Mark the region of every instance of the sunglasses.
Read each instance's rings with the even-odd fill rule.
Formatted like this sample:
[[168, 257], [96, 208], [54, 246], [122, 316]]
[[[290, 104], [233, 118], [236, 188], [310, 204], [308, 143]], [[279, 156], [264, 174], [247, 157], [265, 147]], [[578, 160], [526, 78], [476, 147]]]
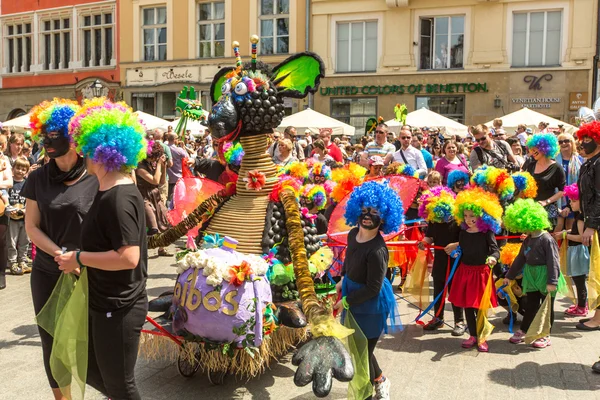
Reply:
[[404, 136], [400, 138], [404, 140], [412, 139], [412, 137], [408, 136]]
[[381, 130], [376, 130], [375, 133], [378, 134], [385, 134], [387, 133]]
[[485, 136], [483, 137], [475, 140], [479, 143], [482, 143], [486, 141], [487, 140], [487, 136]]
[[571, 142], [568, 140], [559, 140], [558, 142], [560, 145], [565, 144], [567, 144]]

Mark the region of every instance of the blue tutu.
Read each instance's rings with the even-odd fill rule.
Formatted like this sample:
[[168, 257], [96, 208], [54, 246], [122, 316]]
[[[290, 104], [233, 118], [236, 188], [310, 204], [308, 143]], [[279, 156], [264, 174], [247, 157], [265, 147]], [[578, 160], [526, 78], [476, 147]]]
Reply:
[[[388, 279], [384, 279], [379, 295], [361, 304], [349, 307], [353, 316], [363, 333], [367, 339], [377, 338], [381, 336], [382, 332], [390, 333], [402, 330], [402, 325], [395, 298], [391, 284]], [[350, 293], [359, 289], [365, 286], [365, 284], [356, 283], [347, 277], [344, 277], [342, 287], [342, 296], [346, 296]], [[345, 317], [345, 312], [342, 315], [342, 322]]]
[[569, 246], [567, 254], [568, 261], [567, 266], [567, 276], [577, 276], [586, 275], [589, 273], [590, 261], [590, 256], [588, 248], [582, 244], [575, 246]]

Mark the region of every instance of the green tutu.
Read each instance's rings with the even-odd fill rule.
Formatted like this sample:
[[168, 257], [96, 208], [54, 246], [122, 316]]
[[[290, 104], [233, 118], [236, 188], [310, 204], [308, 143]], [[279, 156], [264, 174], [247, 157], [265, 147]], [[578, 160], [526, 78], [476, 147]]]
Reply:
[[[532, 265], [526, 264], [523, 271], [522, 289], [524, 293], [533, 292], [538, 291], [545, 295], [548, 293], [546, 288], [548, 280], [547, 268], [546, 265]], [[563, 275], [559, 271], [559, 275], [557, 289], [551, 293], [552, 297], [555, 297], [558, 292], [564, 295], [567, 295], [567, 289], [566, 282]]]

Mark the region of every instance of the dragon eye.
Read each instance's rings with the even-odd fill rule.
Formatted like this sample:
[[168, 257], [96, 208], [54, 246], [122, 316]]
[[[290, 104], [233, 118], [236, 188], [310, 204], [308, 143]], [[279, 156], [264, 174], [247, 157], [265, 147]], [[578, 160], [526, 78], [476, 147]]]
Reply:
[[231, 89], [231, 86], [229, 82], [225, 82], [222, 86], [221, 90], [222, 94], [226, 94], [230, 93]]
[[243, 95], [247, 93], [248, 91], [248, 87], [242, 82], [241, 82], [237, 84], [235, 88], [235, 93], [238, 95]]

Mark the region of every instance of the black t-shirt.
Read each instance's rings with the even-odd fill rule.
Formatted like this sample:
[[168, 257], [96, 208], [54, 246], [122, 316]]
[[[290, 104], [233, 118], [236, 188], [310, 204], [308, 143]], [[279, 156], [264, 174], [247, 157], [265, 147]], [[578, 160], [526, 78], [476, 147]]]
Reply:
[[7, 189], [9, 200], [10, 206], [15, 207], [24, 206], [25, 204], [26, 198], [22, 196], [21, 192], [25, 184], [26, 180], [27, 179], [23, 179], [23, 180], [19, 182], [14, 180], [12, 188]]
[[[582, 233], [583, 232], [579, 232], [578, 223], [580, 221], [584, 222], [584, 217], [582, 213], [578, 211], [574, 213], [574, 219], [573, 226], [572, 226], [570, 234], [574, 235], [578, 235]], [[568, 240], [568, 246], [577, 246], [582, 244], [581, 242], [571, 241], [573, 240]]]
[[315, 226], [317, 229], [317, 234], [320, 235], [327, 233], [328, 227], [328, 221], [324, 214], [321, 211], [317, 213], [317, 218], [315, 222]]
[[562, 192], [566, 183], [566, 178], [562, 166], [557, 163], [553, 163], [545, 170], [540, 173], [534, 173], [536, 165], [536, 162], [532, 162], [527, 166], [527, 170], [534, 178], [538, 186], [538, 192], [535, 201], [541, 201], [546, 200], [554, 195], [557, 189]]
[[147, 247], [146, 224], [143, 199], [135, 184], [119, 185], [105, 191], [98, 192], [90, 209], [83, 222], [81, 243], [83, 251], [95, 252], [116, 251], [124, 246], [140, 246], [140, 257], [137, 267], [131, 270], [106, 271], [95, 268], [88, 268], [90, 304], [90, 308], [102, 312], [112, 312], [132, 305], [140, 296], [145, 295], [145, 291], [147, 276]]
[[225, 167], [217, 160], [213, 159], [208, 159], [200, 158], [196, 160], [194, 169], [196, 173], [204, 175], [207, 178], [216, 182], [218, 182], [221, 174], [225, 171]]
[[[78, 249], [80, 245], [82, 220], [91, 206], [99, 186], [96, 177], [87, 174], [74, 184], [70, 186], [60, 183], [54, 183], [50, 180], [49, 169], [49, 163], [31, 173], [21, 191], [21, 196], [36, 201], [40, 212], [40, 228], [59, 248], [65, 248], [69, 251]], [[54, 255], [50, 255], [38, 248], [33, 267], [49, 273], [57, 274], [62, 273], [54, 261]]]
[[467, 232], [466, 230], [461, 230], [459, 234], [459, 243], [462, 253], [461, 262], [468, 265], [475, 266], [479, 266], [484, 264], [489, 256], [493, 257], [498, 261], [500, 253], [493, 231], [489, 231], [485, 233], [478, 232], [474, 233]]
[[[459, 226], [454, 222], [449, 223], [430, 223], [428, 224], [425, 236], [433, 239], [435, 246], [440, 246], [444, 247], [451, 243], [455, 243], [459, 241], [459, 234], [461, 230]], [[446, 276], [448, 263], [448, 256], [444, 250], [436, 249], [434, 251], [435, 256], [432, 271], [432, 276], [435, 278], [442, 278]]]
[[389, 258], [388, 250], [384, 240], [380, 233], [371, 240], [364, 243], [360, 243], [355, 240], [358, 232], [358, 228], [353, 228], [348, 235], [348, 245], [342, 271], [342, 276], [346, 276], [356, 283], [364, 284], [365, 286], [348, 294], [347, 301], [349, 305], [357, 305], [365, 302], [374, 297], [379, 295], [386, 274]]

